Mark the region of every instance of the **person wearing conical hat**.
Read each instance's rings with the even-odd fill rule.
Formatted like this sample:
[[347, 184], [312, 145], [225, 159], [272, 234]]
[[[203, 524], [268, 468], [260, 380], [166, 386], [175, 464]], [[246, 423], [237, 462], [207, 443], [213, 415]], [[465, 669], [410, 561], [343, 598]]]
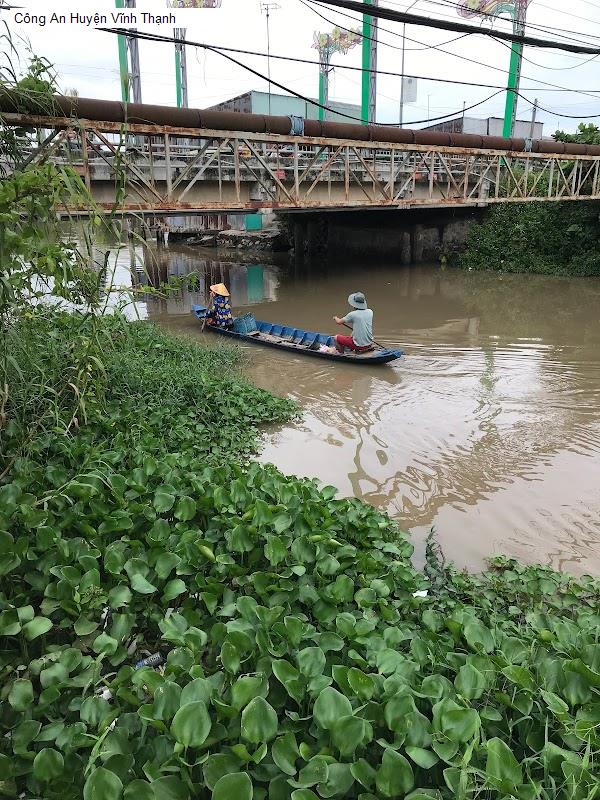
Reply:
[[211, 300], [213, 308], [210, 314], [210, 323], [218, 327], [225, 328], [231, 328], [233, 324], [233, 320], [230, 302], [230, 294], [223, 282], [210, 286]]
[[354, 309], [342, 317], [334, 316], [334, 321], [339, 325], [345, 325], [352, 328], [351, 335], [343, 335], [339, 334], [335, 336], [335, 346], [337, 351], [342, 353], [347, 349], [357, 352], [365, 352], [373, 348], [373, 335], [372, 331], [373, 311], [369, 309], [363, 292], [352, 292], [348, 298], [348, 304]]

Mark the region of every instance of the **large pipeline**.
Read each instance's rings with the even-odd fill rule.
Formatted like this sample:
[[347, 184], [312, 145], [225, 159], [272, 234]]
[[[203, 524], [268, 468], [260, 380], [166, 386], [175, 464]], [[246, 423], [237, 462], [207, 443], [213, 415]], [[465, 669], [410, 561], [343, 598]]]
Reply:
[[[118, 102], [87, 98], [55, 96], [51, 110], [36, 103], [24, 104], [23, 100], [10, 92], [0, 92], [0, 112], [65, 117], [120, 123], [154, 124], [167, 126], [225, 131], [294, 135], [298, 132], [297, 119], [287, 116], [272, 116], [244, 113]], [[522, 152], [527, 148], [536, 153], [600, 156], [600, 145], [591, 145], [540, 140], [529, 141], [524, 138], [510, 138], [459, 133], [446, 133], [428, 130], [418, 130], [371, 124], [365, 125], [305, 119], [303, 123], [303, 136], [308, 137], [322, 137], [336, 139], [487, 149]]]

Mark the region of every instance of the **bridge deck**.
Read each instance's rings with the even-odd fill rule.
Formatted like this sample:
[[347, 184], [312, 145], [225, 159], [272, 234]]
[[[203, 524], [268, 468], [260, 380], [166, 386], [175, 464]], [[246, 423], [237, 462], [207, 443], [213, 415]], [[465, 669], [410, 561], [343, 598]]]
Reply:
[[[71, 167], [83, 180], [101, 209], [132, 213], [185, 213], [270, 208], [290, 211], [348, 209], [474, 206], [492, 203], [600, 199], [600, 156], [549, 154], [315, 138], [163, 126], [6, 114], [2, 123], [27, 130], [22, 140], [27, 164], [48, 161]], [[68, 213], [87, 213], [87, 209], [72, 206]]]

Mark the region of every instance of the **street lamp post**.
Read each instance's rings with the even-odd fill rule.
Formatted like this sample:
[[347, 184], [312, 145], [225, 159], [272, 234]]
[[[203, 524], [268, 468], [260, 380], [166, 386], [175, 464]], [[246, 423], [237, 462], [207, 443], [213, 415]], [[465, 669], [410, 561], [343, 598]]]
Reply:
[[270, 13], [281, 8], [280, 4], [273, 2], [262, 2], [260, 4], [262, 12], [266, 14], [267, 36], [267, 54], [268, 76], [269, 85], [268, 86], [268, 110], [270, 116], [271, 114], [271, 88], [270, 57], [270, 26], [269, 22], [270, 18]]

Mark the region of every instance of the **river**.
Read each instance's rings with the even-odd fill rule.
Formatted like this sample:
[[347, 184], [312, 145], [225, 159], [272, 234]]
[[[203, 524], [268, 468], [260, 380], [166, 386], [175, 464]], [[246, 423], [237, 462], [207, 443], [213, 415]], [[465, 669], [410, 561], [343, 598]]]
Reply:
[[217, 260], [213, 251], [174, 246], [158, 251], [155, 273], [162, 277], [199, 272], [201, 290], [147, 303], [144, 315], [174, 331], [214, 341], [190, 314], [191, 303], [204, 303], [208, 284], [223, 281], [231, 288], [233, 307], [240, 313], [251, 310], [257, 318], [335, 333], [332, 315], [346, 313], [348, 293], [363, 290], [374, 313], [374, 334], [379, 340], [402, 347], [406, 356], [389, 366], [359, 367], [288, 355], [248, 345], [247, 375], [259, 386], [296, 399], [304, 409], [303, 420], [267, 434], [261, 459], [290, 474], [315, 477], [337, 487], [342, 496], [356, 496], [389, 512], [414, 538], [417, 562], [423, 560], [424, 540], [432, 525], [446, 556], [460, 566], [479, 570], [491, 554], [505, 554], [529, 562], [541, 562], [575, 574], [600, 574], [600, 280], [466, 272], [429, 265], [407, 267], [370, 263], [358, 266], [339, 264], [298, 265], [284, 257], [274, 263], [259, 263], [242, 254], [232, 263]]

